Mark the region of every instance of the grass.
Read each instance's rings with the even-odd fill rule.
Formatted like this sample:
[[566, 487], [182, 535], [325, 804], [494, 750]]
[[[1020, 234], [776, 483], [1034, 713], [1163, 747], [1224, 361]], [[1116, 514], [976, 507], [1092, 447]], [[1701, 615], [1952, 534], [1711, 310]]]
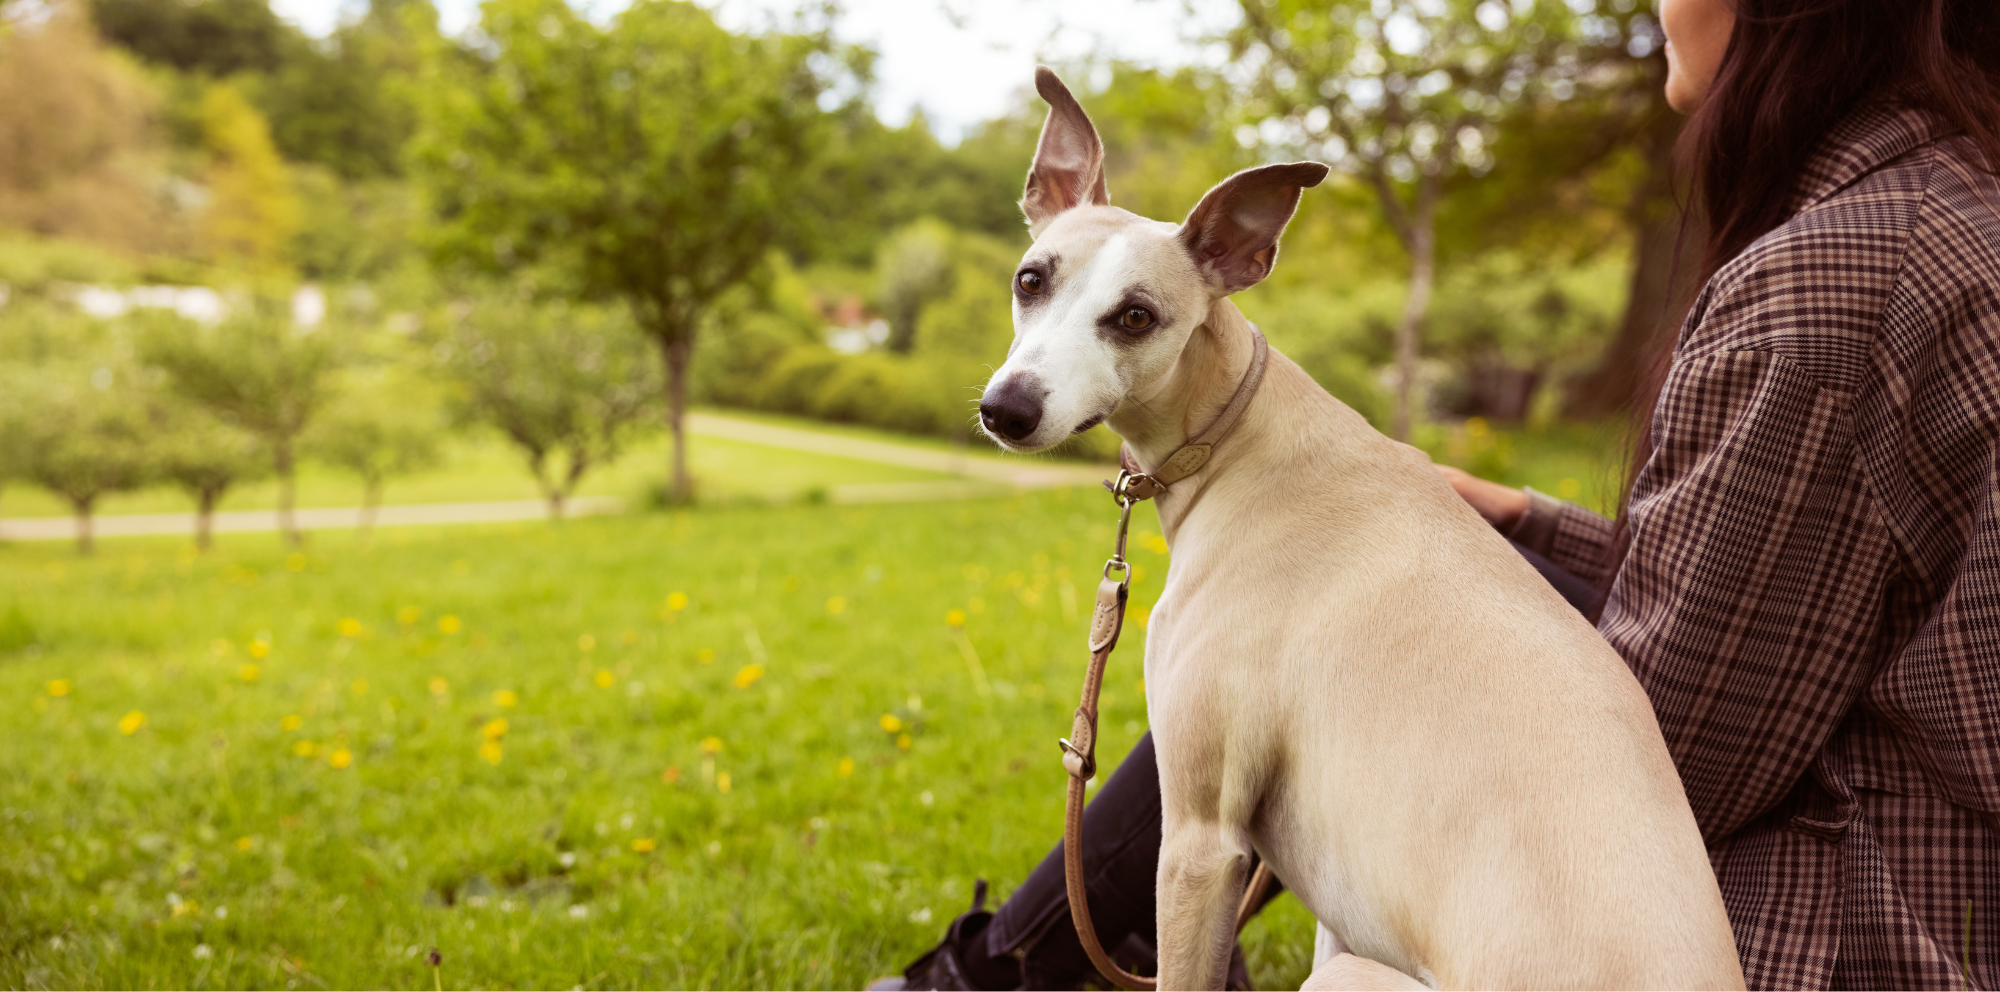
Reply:
[[[361, 987], [856, 987], [928, 948], [984, 876], [1004, 898], [1059, 835], [1063, 778], [1053, 740], [1067, 728], [1079, 677], [1090, 581], [1107, 551], [1115, 516], [1103, 494], [1079, 489], [977, 501], [869, 507], [735, 504], [680, 512], [500, 526], [386, 530], [364, 545], [348, 532], [322, 532], [299, 554], [266, 535], [226, 535], [208, 558], [174, 538], [112, 539], [90, 560], [58, 542], [0, 545], [0, 986]], [[1520, 434], [1458, 428], [1419, 438], [1442, 457], [1550, 489], [1592, 476], [1589, 430]], [[904, 478], [902, 470], [700, 439], [713, 492]], [[1288, 894], [1245, 931], [1258, 986], [1295, 988], [1309, 970], [1311, 918]], [[1138, 643], [1131, 641], [1106, 680], [1101, 754], [1110, 769], [1145, 729]], [[1136, 517], [1134, 623], [1142, 628], [1168, 564], [1150, 505]], [[445, 958], [436, 975], [421, 958], [435, 945]]]
[[[370, 547], [325, 534], [296, 556], [264, 537], [239, 537], [201, 560], [170, 539], [119, 540], [89, 561], [54, 543], [0, 548], [0, 612], [16, 608], [38, 644], [0, 657], [0, 984], [11, 986], [431, 986], [423, 951], [441, 947], [446, 986], [852, 987], [902, 966], [968, 903], [975, 875], [1006, 894], [1059, 833], [1062, 777], [1052, 740], [1069, 722], [1090, 584], [1114, 522], [1108, 499], [1067, 490], [1014, 499], [882, 508], [749, 508], [497, 527], [390, 531]], [[1289, 896], [1251, 935], [1260, 984], [1297, 984], [1310, 954], [1310, 920]], [[1124, 754], [1145, 727], [1137, 651], [1113, 668], [1103, 709], [1107, 765]], [[1141, 549], [1137, 617], [1160, 589], [1166, 556]], [[945, 617], [956, 608], [985, 677], [984, 692]]]

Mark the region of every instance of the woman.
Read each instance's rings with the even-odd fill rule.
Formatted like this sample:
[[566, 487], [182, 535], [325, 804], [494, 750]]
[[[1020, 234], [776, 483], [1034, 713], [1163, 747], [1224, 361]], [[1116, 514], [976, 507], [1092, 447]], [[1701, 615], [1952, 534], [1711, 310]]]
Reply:
[[[1992, 0], [1661, 0], [1672, 106], [1689, 115], [1681, 150], [1708, 228], [1701, 292], [1638, 395], [1637, 470], [1618, 523], [1545, 497], [1444, 470], [1460, 493], [1589, 613], [1647, 688], [1711, 853], [1751, 988], [2000, 987], [2000, 179], [2000, 4]], [[1091, 975], [1068, 920], [1058, 848], [997, 913], [969, 912], [905, 975], [908, 988], [1070, 987]], [[1108, 781], [1086, 815], [1086, 875], [1100, 938], [1142, 956], [1150, 936], [1159, 834], [1157, 775], [1147, 738]]]

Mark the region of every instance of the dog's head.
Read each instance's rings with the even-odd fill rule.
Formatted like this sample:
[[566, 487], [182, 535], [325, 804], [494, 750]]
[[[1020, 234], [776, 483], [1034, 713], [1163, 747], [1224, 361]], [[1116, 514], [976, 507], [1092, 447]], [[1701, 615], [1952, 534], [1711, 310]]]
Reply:
[[1268, 166], [1241, 171], [1210, 190], [1180, 225], [1153, 221], [1108, 205], [1101, 141], [1087, 115], [1053, 71], [1040, 66], [1035, 83], [1050, 108], [1021, 202], [1034, 241], [1013, 276], [1014, 336], [1007, 359], [990, 381], [979, 406], [983, 428], [1001, 446], [1022, 452], [1046, 448], [1108, 419], [1129, 397], [1144, 397], [1173, 367], [1193, 331], [1204, 323], [1215, 300], [1260, 282], [1272, 270], [1280, 234], [1296, 209], [1302, 190], [1322, 182], [1329, 169], [1314, 161]]

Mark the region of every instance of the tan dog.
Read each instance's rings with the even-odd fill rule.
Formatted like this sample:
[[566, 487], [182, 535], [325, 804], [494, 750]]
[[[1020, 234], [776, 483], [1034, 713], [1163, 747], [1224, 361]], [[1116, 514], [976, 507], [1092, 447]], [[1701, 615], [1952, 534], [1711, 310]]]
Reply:
[[[1742, 988], [1736, 948], [1704, 846], [1644, 691], [1599, 634], [1442, 480], [1422, 453], [1386, 438], [1274, 351], [1260, 391], [1206, 466], [1157, 498], [1174, 563], [1146, 634], [1145, 680], [1162, 781], [1164, 836], [1158, 879], [1160, 987], [1221, 988], [1230, 953], [1232, 921], [1254, 849], [1350, 951], [1325, 960], [1311, 987], [1588, 988]], [[1125, 438], [1142, 466], [1152, 469], [1215, 418], [1246, 373], [1256, 333], [1226, 297], [1265, 278], [1299, 197], [1328, 171], [1311, 162], [1239, 172], [1210, 191], [1182, 225], [1151, 221], [1108, 205], [1100, 141], [1086, 114], [1046, 67], [1036, 83], [1051, 107], [1022, 202], [1034, 240], [1015, 277], [1015, 341], [981, 402], [985, 428], [1008, 450], [1038, 451], [1101, 421]]]

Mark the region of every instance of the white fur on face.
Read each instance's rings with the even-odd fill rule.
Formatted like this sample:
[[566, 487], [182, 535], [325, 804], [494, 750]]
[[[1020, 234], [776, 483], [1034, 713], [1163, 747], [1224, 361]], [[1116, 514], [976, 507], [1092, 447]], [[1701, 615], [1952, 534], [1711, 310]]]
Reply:
[[[1135, 218], [1106, 230], [1103, 217], [1084, 216], [1113, 208], [1087, 208], [1060, 215], [1024, 257], [1023, 266], [1040, 262], [1048, 274], [1043, 295], [1025, 304], [1017, 292], [1012, 306], [1017, 334], [1008, 358], [988, 383], [989, 394], [1014, 380], [1043, 390], [1041, 420], [1035, 432], [1020, 441], [993, 438], [1012, 450], [1033, 451], [1053, 446], [1083, 426], [1107, 419], [1128, 396], [1171, 369], [1190, 332], [1206, 314], [1208, 302], [1191, 262], [1172, 235], [1175, 227]], [[1157, 321], [1147, 334], [1128, 336], [1104, 326], [1105, 317], [1121, 313], [1135, 291], [1142, 292]]]

